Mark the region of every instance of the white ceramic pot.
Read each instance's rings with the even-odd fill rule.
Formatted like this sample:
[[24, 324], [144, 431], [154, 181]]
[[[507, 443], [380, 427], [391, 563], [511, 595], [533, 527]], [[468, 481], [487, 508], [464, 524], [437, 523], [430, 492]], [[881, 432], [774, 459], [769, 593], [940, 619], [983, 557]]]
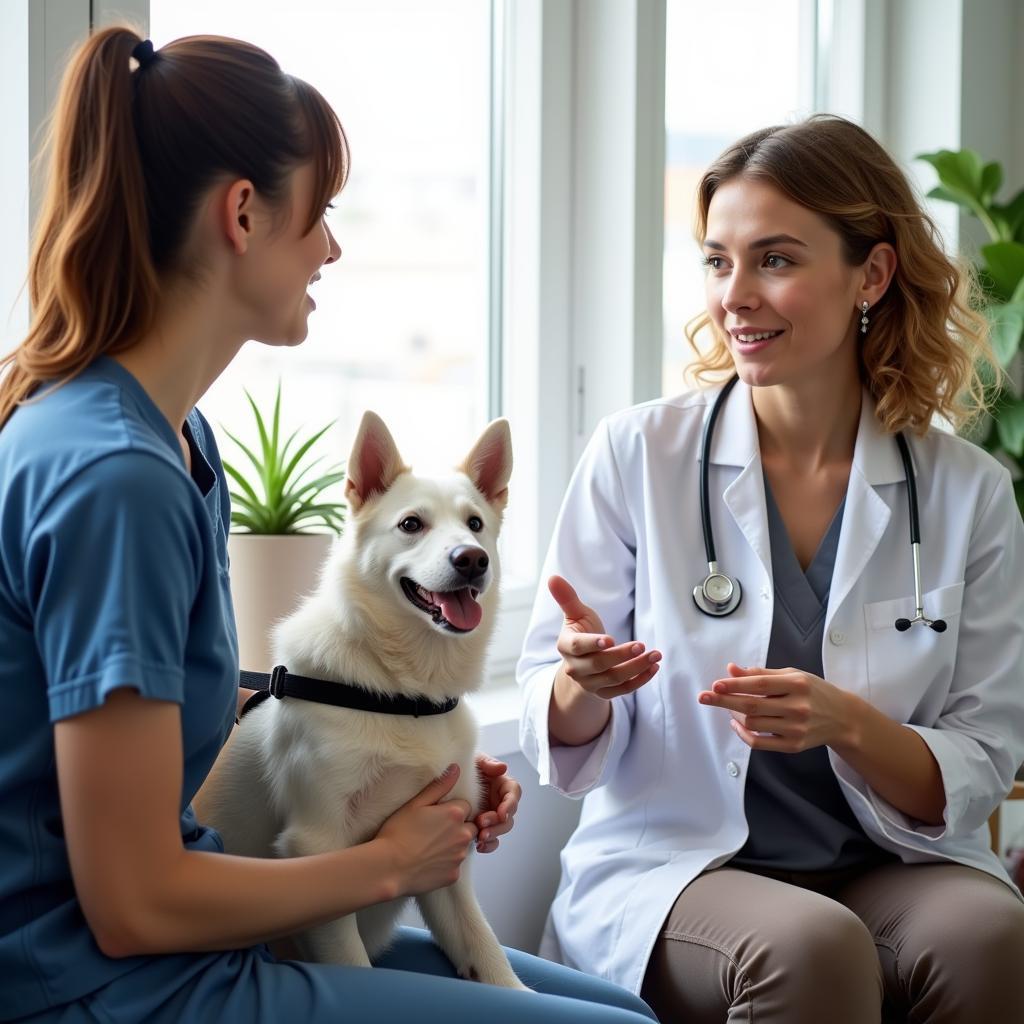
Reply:
[[268, 672], [273, 667], [270, 632], [273, 625], [293, 611], [302, 597], [314, 590], [334, 539], [334, 534], [318, 533], [283, 535], [259, 535], [231, 533], [228, 542], [232, 594], [239, 642], [240, 668], [253, 671]]

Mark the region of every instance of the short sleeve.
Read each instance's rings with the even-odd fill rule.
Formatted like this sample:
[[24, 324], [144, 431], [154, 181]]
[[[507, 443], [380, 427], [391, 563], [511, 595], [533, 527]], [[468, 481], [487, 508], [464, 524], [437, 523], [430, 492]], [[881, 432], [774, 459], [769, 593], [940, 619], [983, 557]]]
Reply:
[[129, 685], [148, 698], [183, 701], [185, 648], [190, 615], [199, 585], [203, 549], [196, 514], [191, 482], [178, 468], [151, 452], [121, 451], [105, 456], [78, 472], [47, 502], [26, 536], [24, 589], [32, 615], [37, 646], [45, 672], [51, 722], [101, 706], [109, 691]]

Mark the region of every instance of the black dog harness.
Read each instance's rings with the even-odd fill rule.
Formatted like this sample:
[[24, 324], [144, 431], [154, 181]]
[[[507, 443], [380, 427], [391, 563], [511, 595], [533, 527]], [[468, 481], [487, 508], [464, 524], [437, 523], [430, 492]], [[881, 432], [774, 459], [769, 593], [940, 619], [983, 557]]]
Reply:
[[368, 712], [418, 717], [442, 714], [455, 710], [459, 702], [458, 698], [450, 698], [439, 704], [424, 697], [414, 698], [401, 695], [379, 695], [355, 684], [326, 680], [289, 673], [284, 665], [276, 665], [270, 674], [240, 670], [238, 686], [258, 691], [248, 698], [241, 711], [239, 718], [270, 697], [280, 698], [287, 697]]

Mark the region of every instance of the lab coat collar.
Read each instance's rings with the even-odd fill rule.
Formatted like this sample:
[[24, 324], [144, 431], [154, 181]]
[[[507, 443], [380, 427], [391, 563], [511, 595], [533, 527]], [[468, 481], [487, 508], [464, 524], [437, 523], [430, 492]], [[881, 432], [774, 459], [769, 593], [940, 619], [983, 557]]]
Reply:
[[[716, 424], [711, 449], [711, 463], [747, 467], [759, 452], [758, 437], [750, 386], [739, 380], [727, 400]], [[853, 466], [868, 484], [873, 486], [904, 481], [905, 476], [902, 463], [894, 437], [885, 432], [875, 414], [875, 403], [869, 392], [864, 388], [862, 395], [861, 412], [853, 460]], [[705, 421], [720, 390], [718, 386], [706, 392], [707, 409]], [[699, 445], [696, 458], [700, 458]]]

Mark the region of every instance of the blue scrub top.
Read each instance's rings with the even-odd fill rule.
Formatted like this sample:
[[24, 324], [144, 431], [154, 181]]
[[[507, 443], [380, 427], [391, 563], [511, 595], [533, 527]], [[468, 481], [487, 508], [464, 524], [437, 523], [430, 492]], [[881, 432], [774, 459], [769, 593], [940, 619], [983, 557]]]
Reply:
[[192, 456], [192, 473], [187, 472], [175, 431], [130, 372], [103, 356], [76, 378], [17, 409], [0, 433], [0, 958], [0, 1020], [13, 1019], [79, 998], [153, 958], [108, 959], [95, 944], [74, 893], [60, 811], [52, 723], [100, 706], [113, 689], [130, 685], [146, 697], [181, 705], [184, 775], [180, 802], [182, 839], [190, 849], [221, 850], [219, 835], [197, 824], [190, 804], [233, 726], [238, 672], [237, 642], [228, 581], [226, 544], [231, 502], [212, 431], [198, 410], [189, 414], [184, 431]]

